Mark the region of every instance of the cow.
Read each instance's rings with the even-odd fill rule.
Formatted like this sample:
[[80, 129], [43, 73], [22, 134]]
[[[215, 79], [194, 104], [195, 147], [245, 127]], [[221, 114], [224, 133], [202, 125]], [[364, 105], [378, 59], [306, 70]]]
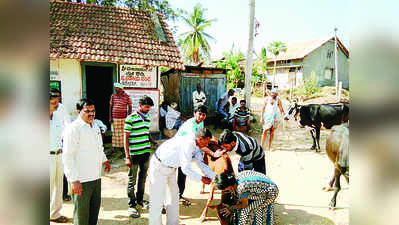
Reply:
[[310, 130], [313, 140], [312, 150], [315, 149], [317, 153], [320, 149], [320, 130], [322, 126], [327, 129], [331, 129], [335, 125], [339, 125], [345, 122], [349, 121], [349, 103], [323, 104], [312, 104], [300, 106], [294, 101], [290, 105], [284, 118], [285, 120], [289, 120], [292, 116], [297, 120], [298, 113], [300, 118], [298, 122], [301, 128], [307, 126], [311, 128]]
[[336, 200], [338, 193], [341, 189], [340, 180], [341, 175], [343, 175], [348, 183], [349, 183], [349, 132], [348, 123], [343, 124], [338, 126], [334, 126], [326, 141], [326, 152], [329, 158], [334, 165], [334, 174], [329, 184], [329, 188], [325, 189], [330, 192], [334, 183], [335, 183], [335, 189], [334, 194], [329, 205], [331, 208], [336, 206]]
[[[230, 191], [222, 191], [220, 204], [212, 206], [210, 205], [213, 200], [213, 197], [215, 189], [214, 183], [212, 183], [211, 191], [210, 192], [207, 203], [201, 215], [200, 219], [201, 223], [205, 221], [207, 216], [208, 210], [210, 208], [216, 209], [218, 212], [218, 218], [221, 224], [225, 225], [229, 224], [231, 218], [222, 215], [220, 211], [224, 204], [229, 204], [227, 205], [236, 204], [230, 202], [232, 197]], [[205, 153], [204, 156], [204, 163], [208, 165], [217, 175], [224, 172], [234, 173], [233, 166], [230, 157], [225, 152], [220, 158], [215, 158]], [[212, 141], [207, 147], [214, 152], [220, 148], [216, 141]], [[204, 193], [204, 185], [201, 192]]]

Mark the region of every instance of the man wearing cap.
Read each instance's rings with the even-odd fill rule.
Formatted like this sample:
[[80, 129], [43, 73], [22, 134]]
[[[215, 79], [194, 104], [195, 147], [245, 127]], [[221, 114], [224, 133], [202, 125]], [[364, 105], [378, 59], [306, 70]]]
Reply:
[[271, 146], [274, 135], [274, 130], [277, 128], [279, 119], [279, 114], [278, 110], [283, 114], [285, 113], [284, 112], [281, 101], [278, 97], [277, 88], [273, 88], [270, 94], [266, 97], [262, 111], [261, 118], [261, 122], [263, 125], [263, 133], [261, 142], [262, 148], [264, 145], [268, 131], [269, 133], [268, 151], [271, 151]]
[[230, 96], [234, 96], [235, 91], [232, 89], [229, 90], [229, 91], [225, 93], [220, 97], [216, 103], [216, 111], [219, 115], [220, 113], [227, 121], [228, 116], [227, 112], [226, 112], [223, 110], [228, 101]]
[[109, 113], [109, 120], [112, 125], [112, 147], [115, 154], [117, 148], [123, 148], [124, 146], [123, 139], [124, 131], [124, 123], [127, 116], [131, 114], [132, 110], [132, 102], [130, 96], [124, 92], [124, 88], [122, 84], [118, 83], [114, 83], [115, 93], [111, 95]]

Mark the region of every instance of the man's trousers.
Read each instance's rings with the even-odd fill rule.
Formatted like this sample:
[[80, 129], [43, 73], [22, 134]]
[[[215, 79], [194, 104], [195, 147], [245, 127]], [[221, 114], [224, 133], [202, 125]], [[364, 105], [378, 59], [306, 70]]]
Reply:
[[[130, 155], [132, 166], [129, 170], [128, 177], [128, 184], [127, 191], [129, 200], [128, 204], [130, 208], [134, 208], [138, 205], [143, 206], [143, 199], [145, 190], [145, 186], [149, 164], [150, 158], [150, 153], [145, 153], [138, 155]], [[136, 182], [137, 180], [137, 193], [135, 190]]]
[[62, 196], [63, 190], [63, 169], [62, 158], [61, 154], [57, 154], [59, 155], [50, 155], [49, 158], [50, 163], [49, 167], [50, 171], [50, 219], [56, 219], [60, 217], [61, 215], [60, 211], [61, 212], [63, 200]]
[[74, 204], [74, 225], [97, 225], [98, 218], [101, 202], [101, 178], [96, 180], [82, 183], [82, 192], [80, 196], [73, 194], [72, 197]]

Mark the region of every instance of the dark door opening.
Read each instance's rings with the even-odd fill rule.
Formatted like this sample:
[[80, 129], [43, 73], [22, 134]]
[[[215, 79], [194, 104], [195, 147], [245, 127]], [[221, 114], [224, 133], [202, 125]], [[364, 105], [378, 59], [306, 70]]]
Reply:
[[113, 66], [85, 66], [86, 82], [86, 96], [95, 102], [96, 115], [95, 118], [101, 120], [110, 130], [109, 115], [109, 105], [110, 97], [113, 92]]

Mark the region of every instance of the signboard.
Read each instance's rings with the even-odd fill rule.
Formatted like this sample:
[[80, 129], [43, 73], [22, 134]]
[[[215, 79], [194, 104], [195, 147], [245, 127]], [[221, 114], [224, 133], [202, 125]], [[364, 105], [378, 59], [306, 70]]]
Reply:
[[56, 81], [50, 80], [50, 89], [54, 88], [60, 91], [61, 93], [61, 81]]
[[142, 66], [132, 65], [120, 65], [120, 83], [124, 85], [126, 89], [127, 88], [157, 88], [157, 77], [156, 68], [146, 68]]
[[132, 101], [132, 112], [136, 111], [138, 108], [138, 101], [143, 95], [147, 95], [148, 96], [153, 100], [154, 104], [149, 113], [150, 113], [151, 122], [150, 125], [150, 132], [158, 132], [159, 130], [159, 97], [160, 95], [159, 90], [141, 89], [125, 89], [124, 91], [129, 95]]

